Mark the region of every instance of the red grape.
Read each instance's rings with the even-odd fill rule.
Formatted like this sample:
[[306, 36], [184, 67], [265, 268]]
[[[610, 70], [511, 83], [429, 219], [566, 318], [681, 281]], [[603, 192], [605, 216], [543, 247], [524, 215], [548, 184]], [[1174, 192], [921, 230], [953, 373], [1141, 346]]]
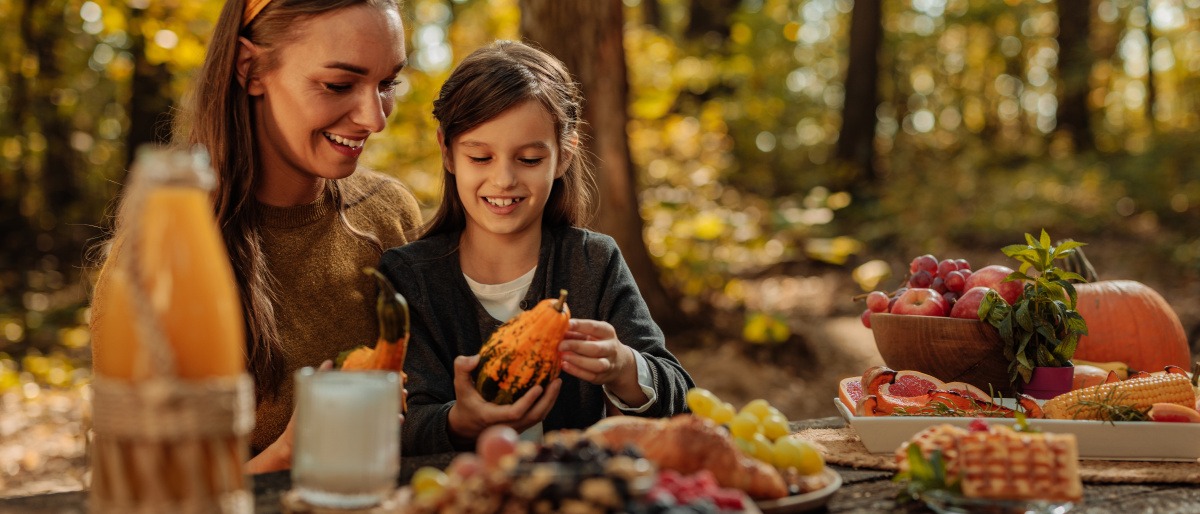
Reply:
[[943, 293], [943, 297], [947, 304], [951, 306], [955, 303], [959, 296], [959, 293], [951, 291]]
[[913, 288], [928, 288], [932, 284], [933, 276], [931, 272], [921, 269], [915, 273], [909, 278], [908, 285]]
[[927, 254], [914, 258], [910, 265], [910, 273], [915, 275], [918, 271], [923, 270], [928, 272], [932, 275], [937, 273], [938, 263], [937, 258], [930, 254]]
[[954, 261], [957, 266], [957, 270], [970, 270], [971, 268], [969, 262], [965, 259], [955, 259]]
[[860, 317], [862, 324], [867, 328], [871, 328], [870, 318], [872, 311], [870, 310], [865, 310]]
[[512, 428], [504, 425], [494, 425], [484, 430], [479, 437], [477, 444], [477, 451], [488, 469], [496, 469], [503, 457], [514, 453], [519, 437], [518, 433]]
[[945, 282], [943, 278], [939, 276], [934, 278], [929, 288], [933, 289], [939, 293], [943, 293], [947, 292], [947, 288]]
[[872, 291], [866, 298], [866, 303], [869, 311], [874, 312], [887, 312], [889, 305], [889, 299], [886, 293], [879, 291]]
[[945, 278], [945, 283], [946, 287], [949, 291], [961, 293], [963, 291], [965, 284], [965, 277], [962, 271], [957, 271], [957, 270], [949, 273]]
[[936, 274], [941, 277], [946, 277], [949, 272], [954, 271], [958, 269], [957, 265], [955, 261], [950, 259], [945, 259], [938, 264]]

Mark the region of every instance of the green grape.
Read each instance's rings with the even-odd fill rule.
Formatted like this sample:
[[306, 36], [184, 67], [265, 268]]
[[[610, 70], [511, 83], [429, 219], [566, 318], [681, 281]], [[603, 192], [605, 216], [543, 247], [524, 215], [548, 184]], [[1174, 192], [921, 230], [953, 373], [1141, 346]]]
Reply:
[[744, 412], [736, 415], [728, 423], [731, 434], [735, 437], [746, 439], [750, 439], [760, 432], [760, 425], [759, 420], [752, 415]]
[[444, 490], [449, 482], [447, 475], [441, 470], [437, 468], [426, 466], [418, 469], [412, 476], [411, 482], [414, 492], [418, 495], [432, 494]]
[[778, 409], [773, 406], [770, 406], [768, 410], [768, 416], [771, 416], [776, 415], [782, 417], [786, 419], [787, 417]]
[[750, 440], [754, 447], [752, 456], [761, 461], [768, 463], [773, 463], [774, 459], [774, 452], [772, 444], [762, 433], [755, 433]]
[[798, 461], [800, 456], [800, 450], [796, 444], [788, 438], [782, 438], [775, 441], [773, 445], [774, 458], [772, 464], [777, 468], [781, 470], [785, 470], [795, 465], [793, 463]]
[[713, 407], [709, 417], [711, 420], [718, 424], [724, 424], [730, 422], [735, 415], [735, 411], [732, 405], [727, 402], [722, 402], [717, 404]]
[[765, 399], [754, 399], [743, 407], [740, 412], [743, 413], [750, 413], [760, 420], [765, 419], [770, 413], [771, 406]]
[[787, 419], [780, 415], [772, 414], [761, 421], [762, 429], [762, 433], [770, 440], [775, 441], [790, 434], [790, 431]]
[[711, 419], [713, 410], [716, 405], [720, 404], [720, 400], [711, 392], [702, 388], [691, 388], [686, 395], [686, 402], [692, 413], [698, 416]]
[[823, 458], [819, 452], [806, 440], [794, 437], [787, 437], [777, 440], [773, 446], [774, 452], [774, 464], [778, 469], [796, 468], [797, 472], [806, 475], [811, 475], [819, 473], [824, 469], [825, 465]]

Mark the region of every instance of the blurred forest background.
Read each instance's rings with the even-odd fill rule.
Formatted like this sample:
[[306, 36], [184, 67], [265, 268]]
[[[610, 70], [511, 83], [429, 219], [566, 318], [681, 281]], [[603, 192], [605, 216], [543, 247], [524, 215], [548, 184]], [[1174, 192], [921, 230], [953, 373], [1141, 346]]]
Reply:
[[[1152, 285], [1177, 309], [1194, 342], [1200, 319], [1200, 30], [1200, 0], [579, 0], [405, 0], [410, 60], [386, 136], [372, 138], [365, 162], [408, 183], [430, 213], [436, 205], [441, 176], [430, 103], [451, 68], [471, 50], [496, 38], [531, 39], [559, 55], [584, 84], [603, 200], [597, 229], [616, 236], [657, 318], [673, 334], [672, 347], [792, 366], [782, 376], [801, 376], [822, 358], [830, 334], [813, 328], [834, 319], [851, 319], [855, 338], [871, 340], [856, 318], [864, 307], [850, 296], [899, 284], [915, 254], [968, 258], [977, 267], [1006, 261], [998, 249], [1044, 227], [1054, 236], [1085, 241], [1102, 278], [1131, 278]], [[208, 0], [0, 0], [0, 406], [6, 414], [40, 396], [75, 391], [89, 379], [87, 287], [94, 271], [89, 251], [102, 241], [135, 147], [169, 139], [168, 120], [200, 62], [221, 2]], [[2, 444], [26, 424], [0, 414], [0, 484], [45, 459]], [[72, 420], [70, 404], [42, 402], [36, 414]], [[730, 372], [697, 357], [692, 374]], [[830, 390], [806, 393], [828, 411]]]

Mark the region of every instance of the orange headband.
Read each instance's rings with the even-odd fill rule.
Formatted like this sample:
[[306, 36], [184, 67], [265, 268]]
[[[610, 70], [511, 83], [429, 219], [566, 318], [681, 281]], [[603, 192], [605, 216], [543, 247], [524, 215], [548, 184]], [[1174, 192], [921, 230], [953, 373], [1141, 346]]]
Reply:
[[251, 22], [270, 1], [271, 0], [247, 0], [244, 11], [242, 21], [242, 26], [243, 28], [250, 24]]

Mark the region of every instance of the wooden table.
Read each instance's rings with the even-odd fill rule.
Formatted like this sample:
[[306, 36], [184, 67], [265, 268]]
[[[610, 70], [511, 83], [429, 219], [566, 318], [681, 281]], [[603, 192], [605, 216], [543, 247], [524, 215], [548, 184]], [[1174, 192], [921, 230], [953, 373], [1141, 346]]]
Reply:
[[[1173, 484], [1084, 484], [1084, 503], [1073, 509], [1072, 513], [1102, 514], [1155, 513], [1200, 513], [1200, 486]], [[832, 466], [843, 477], [844, 485], [831, 499], [826, 510], [817, 512], [844, 513], [924, 513], [930, 511], [921, 504], [898, 505], [895, 499], [899, 486], [891, 481], [892, 472], [869, 470], [856, 470], [839, 466]], [[0, 500], [0, 513], [9, 514], [42, 513], [65, 514], [86, 513], [86, 491], [75, 491], [6, 499]], [[253, 482], [257, 513], [279, 513], [281, 495], [290, 488], [290, 476], [287, 471], [253, 476]], [[406, 483], [416, 469], [426, 465], [445, 467], [453, 456], [448, 454], [402, 458], [401, 483]], [[839, 428], [846, 425], [841, 418], [823, 418], [793, 423], [793, 431], [809, 428]]]

